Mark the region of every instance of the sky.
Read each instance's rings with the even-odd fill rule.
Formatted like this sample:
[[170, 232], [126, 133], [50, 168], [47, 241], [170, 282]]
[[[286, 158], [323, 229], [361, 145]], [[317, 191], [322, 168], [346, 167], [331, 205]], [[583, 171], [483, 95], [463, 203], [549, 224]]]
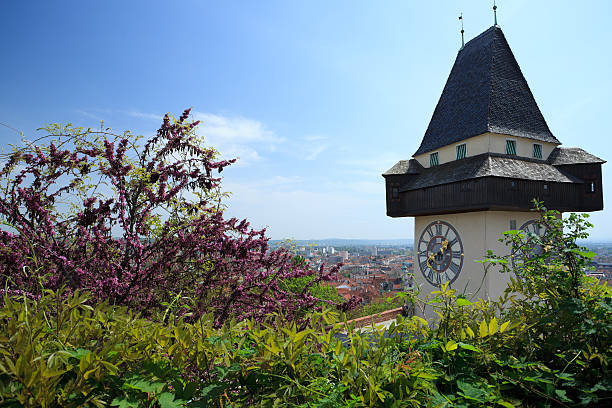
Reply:
[[[492, 1], [264, 1], [60, 1], [3, 1], [0, 49], [0, 148], [19, 143], [18, 129], [30, 139], [43, 134], [35, 130], [51, 122], [99, 127], [100, 120], [117, 131], [129, 130], [148, 137], [154, 134], [166, 112], [178, 116], [188, 106], [202, 122], [198, 132], [226, 158], [239, 157], [238, 163], [224, 170], [223, 189], [232, 193], [226, 215], [249, 219], [254, 227], [266, 227], [270, 238], [316, 239], [331, 238], [400, 239], [413, 238], [413, 218], [392, 219], [385, 215], [384, 179], [380, 175], [400, 159], [409, 159], [418, 148], [460, 46], [459, 14], [463, 12], [466, 42], [493, 24]], [[498, 21], [553, 134], [566, 146], [578, 146], [604, 159], [612, 160], [608, 122], [612, 113], [612, 24], [612, 1], [555, 1], [499, 0]], [[603, 168], [605, 210], [591, 214], [593, 240], [612, 241], [612, 172], [608, 163]]]

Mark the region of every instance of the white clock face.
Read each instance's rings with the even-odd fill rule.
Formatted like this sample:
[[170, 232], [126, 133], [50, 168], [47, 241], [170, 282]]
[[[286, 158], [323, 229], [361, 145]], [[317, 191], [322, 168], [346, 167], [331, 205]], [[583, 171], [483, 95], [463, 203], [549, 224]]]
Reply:
[[421, 272], [427, 281], [433, 285], [438, 287], [442, 284], [448, 281], [453, 282], [458, 276], [462, 269], [464, 257], [463, 245], [458, 232], [452, 225], [446, 222], [438, 220], [431, 223], [424, 228], [417, 243], [417, 261]]
[[546, 231], [545, 227], [540, 225], [539, 220], [531, 220], [524, 223], [519, 229], [527, 233], [525, 240], [526, 244], [520, 248], [513, 250], [512, 257], [512, 263], [515, 268], [515, 271], [519, 271], [521, 268], [525, 259], [533, 258], [541, 254], [543, 250], [542, 246], [534, 243], [530, 243], [531, 239], [529, 234], [534, 234], [540, 237], [544, 235]]

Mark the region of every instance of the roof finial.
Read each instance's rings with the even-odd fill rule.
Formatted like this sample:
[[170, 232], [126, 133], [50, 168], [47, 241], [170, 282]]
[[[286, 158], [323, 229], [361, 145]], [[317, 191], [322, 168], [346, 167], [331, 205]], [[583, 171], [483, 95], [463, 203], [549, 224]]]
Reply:
[[462, 42], [461, 49], [465, 48], [464, 47], [464, 32], [463, 21], [462, 12], [458, 18], [461, 22], [461, 40]]
[[497, 20], [496, 9], [497, 11], [496, 1], [494, 0], [493, 10], [494, 12], [494, 25], [496, 26], [498, 25]]

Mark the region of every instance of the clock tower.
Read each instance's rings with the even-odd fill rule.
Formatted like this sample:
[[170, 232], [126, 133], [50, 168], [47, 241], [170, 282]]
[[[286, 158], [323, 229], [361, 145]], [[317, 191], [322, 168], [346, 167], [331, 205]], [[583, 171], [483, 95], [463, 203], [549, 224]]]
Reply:
[[531, 92], [500, 27], [494, 25], [467, 43], [460, 50], [419, 148], [409, 160], [401, 160], [385, 173], [387, 215], [393, 217], [414, 217], [414, 273], [416, 282], [428, 293], [448, 281], [458, 290], [495, 300], [502, 294], [509, 280], [508, 276], [491, 269], [485, 277], [482, 265], [474, 261], [483, 259], [489, 249], [500, 255], [510, 250], [498, 241], [504, 231], [523, 228], [537, 233], [536, 215], [531, 211], [534, 197], [543, 202], [547, 208], [562, 211], [590, 212], [603, 209], [601, 167], [603, 160], [579, 148], [564, 148], [550, 130]]

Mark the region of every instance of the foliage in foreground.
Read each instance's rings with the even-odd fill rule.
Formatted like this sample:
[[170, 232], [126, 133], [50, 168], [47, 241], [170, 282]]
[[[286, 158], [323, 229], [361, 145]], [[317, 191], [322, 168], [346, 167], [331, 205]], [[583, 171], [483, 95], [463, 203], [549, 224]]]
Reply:
[[[4, 406], [231, 407], [251, 406], [324, 407], [421, 407], [531, 407], [608, 406], [612, 401], [612, 290], [607, 286], [585, 276], [582, 270], [592, 255], [576, 245], [588, 224], [578, 215], [562, 221], [552, 212], [544, 212], [541, 222], [548, 230], [542, 238], [515, 231], [505, 234], [515, 248], [529, 249], [519, 267], [520, 279], [514, 279], [500, 302], [470, 298], [445, 285], [425, 299], [411, 298], [414, 303], [424, 302], [440, 317], [432, 324], [420, 317], [400, 318], [388, 329], [364, 333], [332, 324], [338, 317], [329, 310], [306, 314], [307, 325], [298, 326], [279, 313], [269, 316], [267, 321], [233, 319], [216, 329], [213, 315], [203, 315], [194, 321], [171, 313], [161, 322], [135, 316], [129, 309], [101, 303], [89, 307], [86, 295], [76, 292], [70, 295], [48, 291], [37, 302], [25, 296], [5, 297], [0, 313], [0, 400]], [[486, 268], [511, 265], [505, 257], [489, 257]]]
[[[309, 314], [310, 325], [300, 328], [278, 315], [270, 323], [259, 323], [253, 320], [233, 321], [215, 329], [212, 316], [204, 315], [196, 323], [173, 317], [165, 323], [148, 320], [134, 315], [128, 309], [101, 303], [93, 307], [87, 305], [87, 296], [77, 292], [67, 296], [48, 292], [37, 302], [24, 297], [5, 298], [0, 313], [0, 401], [3, 406], [52, 407], [103, 406], [135, 407], [140, 406], [158, 407], [291, 406], [297, 407], [426, 406], [601, 406], [612, 397], [609, 368], [610, 346], [604, 351], [590, 346], [577, 351], [570, 345], [558, 350], [555, 356], [543, 358], [534, 350], [546, 345], [532, 342], [535, 325], [525, 319], [511, 320], [495, 316], [494, 304], [482, 301], [471, 302], [445, 286], [429, 300], [445, 318], [432, 327], [418, 317], [399, 319], [387, 332], [375, 331], [365, 334], [350, 330], [346, 333], [329, 324], [338, 317], [328, 311]], [[607, 323], [599, 335], [609, 339], [612, 295], [607, 287], [590, 282], [584, 289], [601, 300], [589, 307], [589, 312], [603, 313]]]

